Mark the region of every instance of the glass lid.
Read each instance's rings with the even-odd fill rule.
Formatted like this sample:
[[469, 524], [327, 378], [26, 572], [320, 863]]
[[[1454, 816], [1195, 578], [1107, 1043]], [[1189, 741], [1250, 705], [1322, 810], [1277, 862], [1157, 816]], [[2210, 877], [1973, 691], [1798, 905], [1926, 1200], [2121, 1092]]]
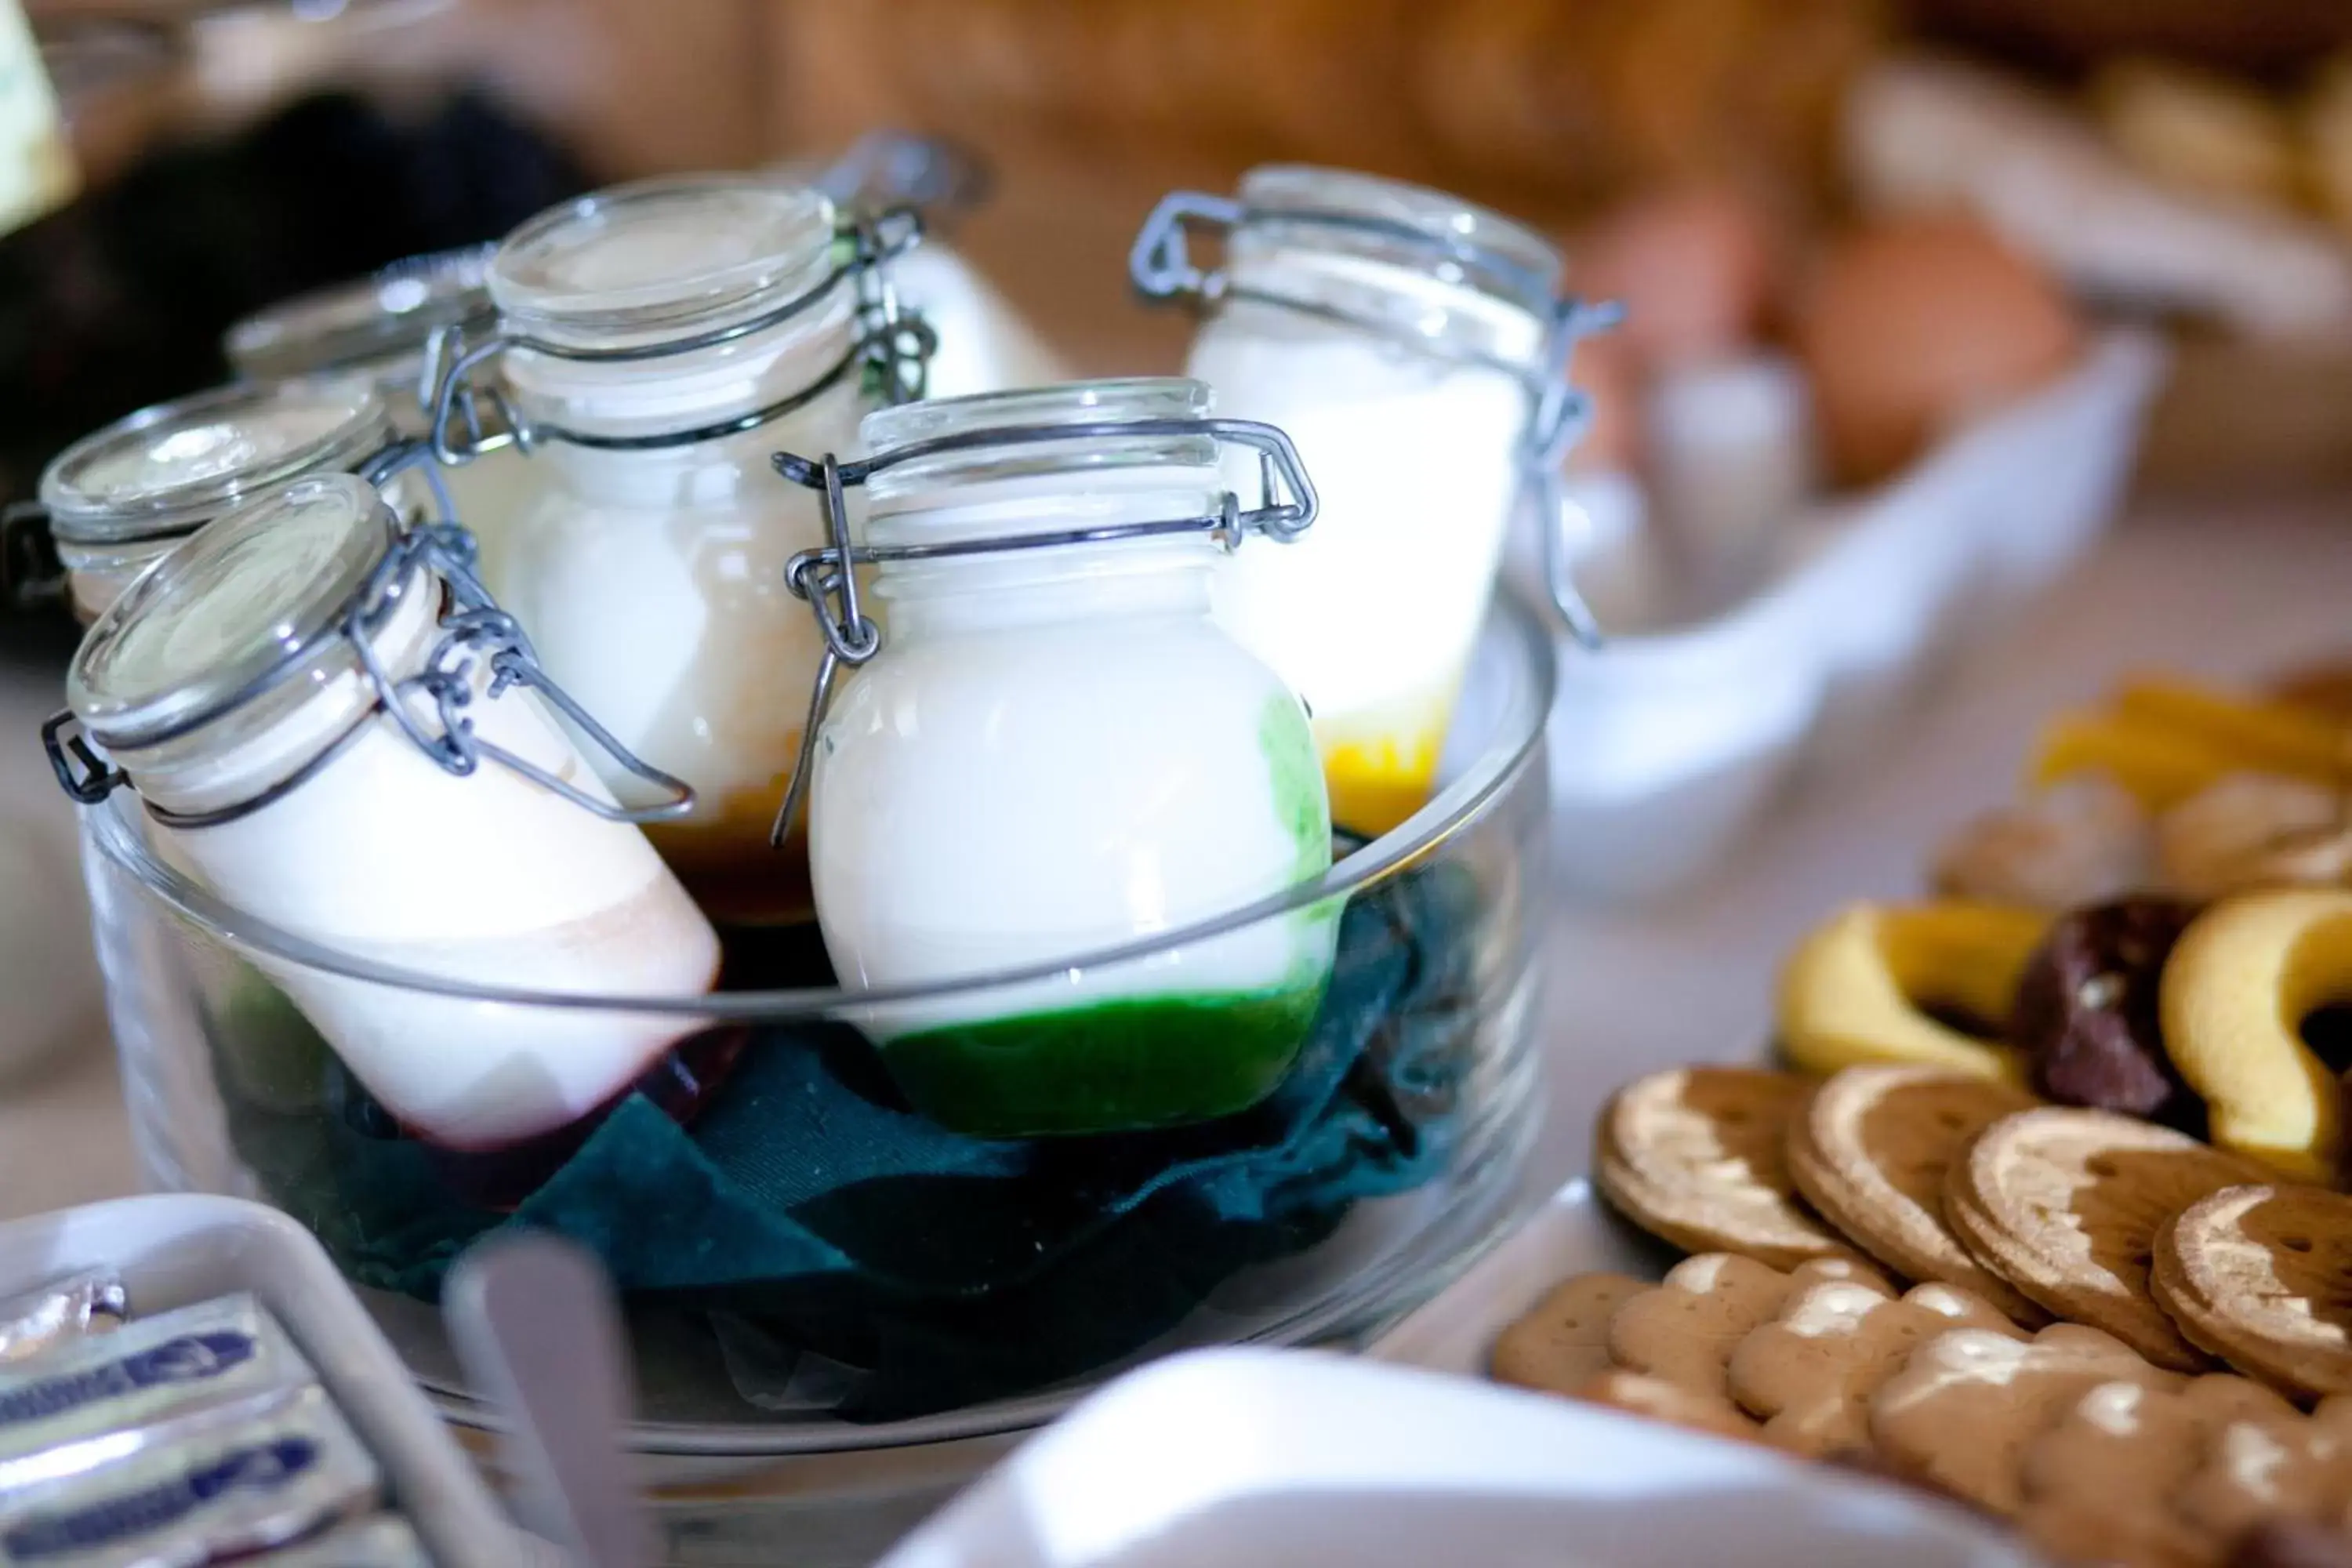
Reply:
[[1126, 377], [1067, 383], [1047, 386], [925, 400], [876, 409], [862, 419], [859, 437], [867, 449], [878, 455], [934, 438], [1017, 427], [1207, 417], [1214, 397], [1206, 383], [1185, 377]]
[[[1451, 254], [1437, 268], [1444, 280], [1464, 283], [1540, 316], [1549, 312], [1564, 268], [1559, 250], [1528, 226], [1455, 196], [1417, 185], [1350, 172], [1303, 165], [1267, 165], [1247, 173], [1239, 188], [1249, 225], [1279, 231], [1307, 230], [1316, 216], [1373, 220]], [[1347, 229], [1316, 224], [1335, 248], [1353, 249]]]
[[[1213, 510], [1218, 456], [1215, 438], [1205, 431], [991, 440], [987, 437], [1023, 429], [1206, 420], [1213, 408], [1213, 392], [1202, 381], [1177, 377], [1138, 377], [1097, 380], [919, 402], [877, 409], [861, 421], [860, 441], [883, 465], [866, 478], [872, 542], [878, 544], [1047, 532], [1088, 521], [1085, 514], [1116, 509], [1126, 493], [1185, 487], [1194, 510]], [[1085, 476], [1064, 494], [1045, 495], [1035, 485], [1006, 491], [999, 481]], [[973, 442], [946, 451], [893, 461], [894, 453], [940, 439]], [[953, 492], [953, 510], [917, 517], [918, 510], [947, 501]]]
[[340, 613], [381, 559], [394, 532], [394, 519], [373, 488], [355, 476], [338, 474], [300, 479], [215, 521], [148, 570], [91, 626], [68, 671], [67, 702], [102, 745], [136, 746], [166, 738], [229, 710], [336, 636]]
[[345, 470], [381, 449], [393, 438], [388, 411], [380, 395], [363, 380], [346, 378], [226, 386], [144, 409], [74, 443], [49, 464], [38, 487], [57, 537], [79, 543], [122, 542], [183, 533], [261, 490], [314, 469]]
[[746, 321], [822, 282], [834, 265], [835, 208], [819, 190], [747, 176], [702, 176], [652, 180], [609, 189], [552, 209], [523, 224], [499, 247], [490, 263], [488, 285], [510, 331], [562, 346], [602, 348], [649, 343]]
[[282, 377], [376, 363], [420, 353], [434, 331], [447, 326], [487, 325], [496, 315], [486, 279], [494, 246], [484, 245], [422, 256], [397, 262], [370, 276], [287, 299], [237, 322], [224, 337], [224, 353], [239, 375], [256, 378]]

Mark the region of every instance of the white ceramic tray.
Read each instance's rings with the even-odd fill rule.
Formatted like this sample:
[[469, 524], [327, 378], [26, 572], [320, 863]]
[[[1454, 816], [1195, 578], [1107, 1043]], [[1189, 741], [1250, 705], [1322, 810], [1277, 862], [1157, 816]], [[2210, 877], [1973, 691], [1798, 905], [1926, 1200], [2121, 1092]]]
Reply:
[[1995, 1531], [1955, 1510], [1765, 1451], [1586, 1406], [1318, 1353], [1220, 1350], [1171, 1360], [1122, 1380], [1075, 1409], [900, 1545], [881, 1568], [1419, 1568], [1452, 1563], [1485, 1568], [2024, 1568], [2030, 1560]]
[[1720, 617], [1654, 634], [1622, 637], [1596, 655], [1564, 647], [1549, 744], [1559, 870], [1571, 892], [1600, 900], [1648, 898], [1685, 884], [1715, 864], [1770, 803], [1801, 762], [1832, 765], [1874, 750], [1942, 652], [1992, 627], [2081, 559], [2112, 516], [2133, 466], [2143, 412], [2160, 379], [2166, 355], [2154, 337], [2119, 330], [2099, 337], [2079, 368], [2046, 391], [1961, 430], [1896, 481], [1802, 519], [1786, 534], [1787, 560], [1765, 588]]
[[143, 1316], [238, 1291], [251, 1291], [279, 1319], [385, 1469], [400, 1504], [442, 1568], [510, 1568], [542, 1555], [502, 1517], [495, 1501], [315, 1239], [296, 1222], [273, 1209], [227, 1197], [175, 1194], [135, 1197], [69, 1209], [0, 1225], [0, 1298], [86, 1268], [110, 1268], [120, 1271], [133, 1316]]

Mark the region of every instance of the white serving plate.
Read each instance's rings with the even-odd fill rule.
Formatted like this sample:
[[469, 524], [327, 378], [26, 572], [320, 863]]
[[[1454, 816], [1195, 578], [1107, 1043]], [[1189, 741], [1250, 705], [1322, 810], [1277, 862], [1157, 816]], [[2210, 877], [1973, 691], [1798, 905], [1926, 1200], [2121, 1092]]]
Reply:
[[1166, 1361], [1109, 1386], [1031, 1442], [887, 1557], [881, 1568], [1692, 1568], [1702, 1563], [1768, 1568], [2023, 1568], [2031, 1561], [2000, 1532], [1955, 1509], [1762, 1450], [1567, 1402], [1313, 1352], [1214, 1351]]
[[2122, 329], [2101, 335], [2076, 371], [2042, 393], [1960, 430], [1905, 475], [1869, 494], [1820, 508], [1787, 531], [1782, 568], [1754, 595], [1718, 617], [1664, 631], [1617, 637], [1597, 655], [1564, 646], [1549, 746], [1558, 865], [1570, 891], [1600, 901], [1650, 898], [1688, 883], [1722, 858], [1799, 767], [1832, 768], [1877, 750], [1941, 654], [1990, 629], [2080, 560], [2112, 516], [2132, 468], [2143, 412], [2160, 380], [2166, 352], [2151, 334]]
[[256, 1204], [215, 1195], [171, 1194], [135, 1197], [81, 1206], [0, 1225], [0, 1298], [83, 1270], [106, 1267], [120, 1271], [134, 1318], [240, 1291], [250, 1291], [278, 1317], [317, 1372], [325, 1387], [384, 1468], [401, 1506], [442, 1568], [514, 1568], [545, 1553], [506, 1521], [489, 1493], [314, 1237], [286, 1215]]

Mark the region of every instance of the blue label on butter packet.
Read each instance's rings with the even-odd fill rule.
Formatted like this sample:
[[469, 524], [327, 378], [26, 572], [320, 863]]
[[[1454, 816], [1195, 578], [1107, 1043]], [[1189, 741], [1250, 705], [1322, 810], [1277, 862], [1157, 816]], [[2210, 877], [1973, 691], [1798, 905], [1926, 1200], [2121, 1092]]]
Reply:
[[382, 1475], [374, 1460], [321, 1390], [312, 1384], [260, 1405], [252, 1401], [185, 1414], [152, 1434], [150, 1441], [131, 1454], [40, 1484], [0, 1491], [0, 1563], [11, 1568], [149, 1568], [152, 1565], [197, 1565], [279, 1547], [373, 1508], [382, 1500]]
[[284, 1489], [317, 1463], [318, 1446], [305, 1438], [289, 1437], [235, 1450], [143, 1489], [100, 1499], [75, 1510], [39, 1515], [9, 1530], [0, 1542], [14, 1562], [31, 1563], [100, 1547], [172, 1528], [240, 1488], [264, 1494]]
[[175, 1337], [161, 1344], [81, 1372], [67, 1373], [0, 1394], [0, 1426], [57, 1416], [78, 1407], [173, 1384], [193, 1384], [217, 1377], [255, 1359], [260, 1347], [254, 1335], [233, 1330]]
[[85, 1439], [166, 1421], [184, 1412], [299, 1388], [314, 1381], [311, 1370], [279, 1326], [251, 1297], [241, 1294], [132, 1321], [105, 1336], [76, 1341], [36, 1358], [0, 1369], [0, 1487], [5, 1487], [21, 1462]]

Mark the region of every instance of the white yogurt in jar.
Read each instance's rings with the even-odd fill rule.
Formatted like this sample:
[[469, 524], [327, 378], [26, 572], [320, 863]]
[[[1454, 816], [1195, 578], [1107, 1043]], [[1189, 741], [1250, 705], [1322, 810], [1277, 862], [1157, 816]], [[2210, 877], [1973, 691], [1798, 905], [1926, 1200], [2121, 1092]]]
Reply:
[[[868, 991], [973, 978], [1106, 950], [1238, 910], [1320, 875], [1330, 864], [1329, 816], [1307, 720], [1294, 694], [1210, 618], [1210, 577], [1222, 551], [1204, 532], [878, 564], [873, 588], [888, 610], [885, 647], [848, 681], [820, 731], [809, 805], [816, 903], [827, 950], [845, 985]], [[1150, 958], [870, 1010], [868, 1028], [919, 1109], [978, 1133], [1103, 1131], [1235, 1110], [1270, 1089], [1309, 1022], [1332, 956], [1334, 911], [1312, 907], [1269, 917]], [[869, 481], [868, 542], [877, 548], [986, 540], [1217, 514], [1221, 495], [1214, 445], [1204, 434], [993, 446], [886, 468]], [[935, 437], [1021, 425], [1204, 416], [1210, 394], [1196, 382], [1145, 380], [1078, 384], [1023, 394], [908, 405], [868, 417], [865, 436], [878, 458]]]
[[[460, 776], [427, 755], [381, 707], [341, 624], [345, 607], [394, 545], [394, 520], [362, 480], [342, 476], [300, 480], [216, 521], [142, 579], [93, 626], [68, 677], [71, 709], [149, 806], [157, 850], [242, 911], [330, 950], [446, 979], [497, 988], [613, 995], [694, 995], [714, 983], [719, 952], [710, 927], [634, 826], [597, 816], [490, 759]], [[622, 1094], [695, 1020], [470, 1000], [269, 963], [264, 968], [385, 1108], [421, 1134], [454, 1148], [493, 1148], [563, 1126]], [[466, 712], [479, 741], [516, 754], [609, 806], [613, 799], [534, 695], [517, 688], [490, 698], [482, 668]], [[421, 670], [441, 635], [442, 581], [422, 562], [402, 581], [395, 606], [366, 635], [377, 660], [397, 680]], [[411, 704], [429, 733], [438, 727], [428, 703]]]
[[[773, 450], [849, 452], [861, 414], [875, 404], [850, 359], [857, 342], [854, 284], [840, 273], [834, 209], [822, 195], [755, 178], [649, 181], [584, 199], [525, 224], [499, 249], [489, 276], [509, 334], [528, 342], [505, 354], [501, 370], [524, 416], [547, 433], [530, 459], [544, 488], [515, 518], [489, 577], [493, 592], [530, 629], [545, 668], [637, 754], [693, 784], [698, 802], [690, 818], [652, 829], [654, 841], [705, 906], [723, 920], [761, 922], [806, 915], [805, 852], [771, 850], [768, 838], [800, 741], [801, 710], [785, 693], [807, 689], [823, 641], [782, 583], [788, 559], [822, 540], [815, 497], [779, 480], [768, 463]], [[807, 304], [786, 319], [702, 348], [673, 346], [758, 321], [797, 297]], [[739, 421], [745, 429], [687, 442], [669, 437]]]
[[[245, 500], [302, 475], [352, 471], [392, 444], [395, 434], [387, 406], [363, 379], [345, 378], [229, 385], [142, 410], [69, 446], [46, 468], [38, 488], [74, 611], [85, 624], [96, 618], [140, 573], [205, 522]], [[404, 515], [421, 515], [430, 496], [415, 475], [399, 475], [387, 485], [388, 497]]]
[[[1559, 254], [1532, 232], [1445, 195], [1368, 176], [1279, 166], [1246, 177], [1217, 303], [1195, 337], [1186, 373], [1213, 384], [1225, 414], [1276, 425], [1291, 435], [1322, 493], [1321, 521], [1296, 549], [1241, 552], [1223, 568], [1217, 588], [1218, 619], [1302, 693], [1313, 713], [1338, 821], [1363, 832], [1385, 832], [1425, 802], [1522, 487], [1535, 383], [1555, 374], [1548, 298], [1561, 268]], [[1436, 258], [1432, 247], [1475, 245], [1500, 261], [1500, 271]], [[1376, 233], [1347, 219], [1389, 226]]]

